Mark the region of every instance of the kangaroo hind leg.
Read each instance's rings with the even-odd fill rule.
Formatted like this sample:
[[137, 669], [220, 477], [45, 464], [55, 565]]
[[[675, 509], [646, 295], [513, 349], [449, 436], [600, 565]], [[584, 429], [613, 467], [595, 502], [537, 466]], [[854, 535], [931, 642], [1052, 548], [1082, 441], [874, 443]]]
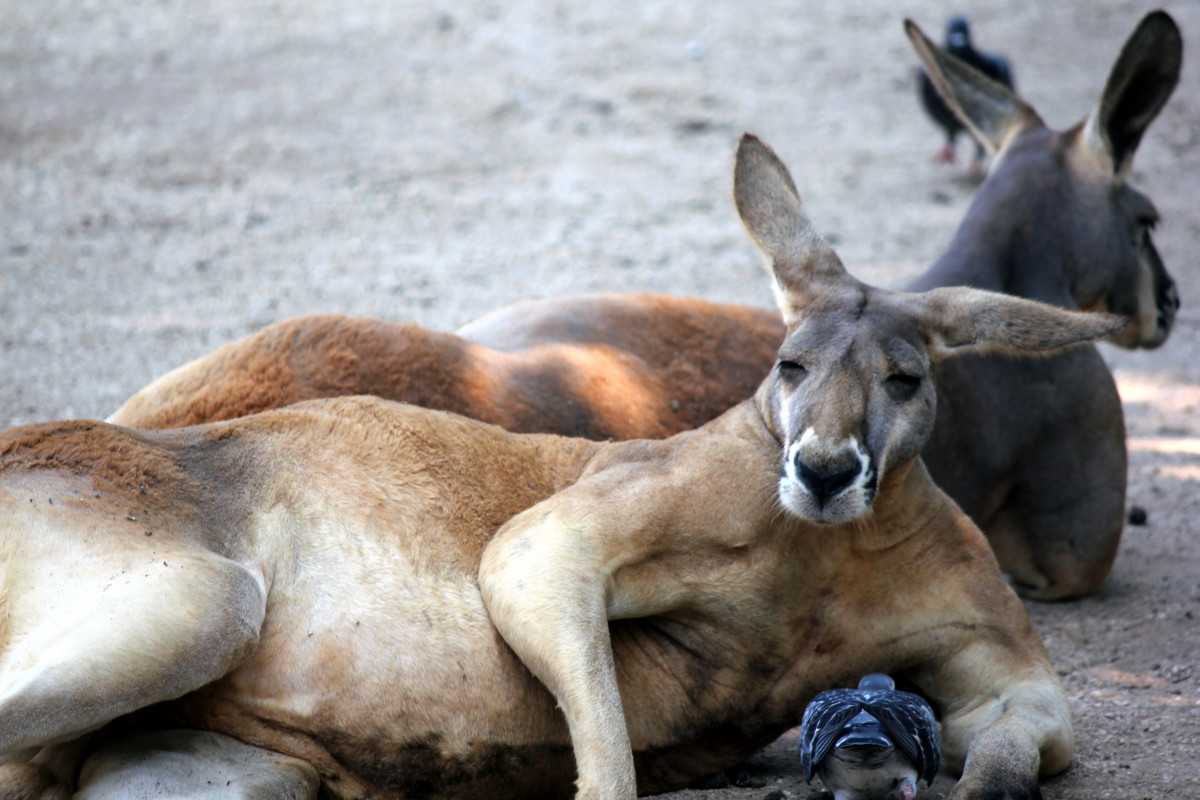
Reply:
[[161, 531], [149, 536], [138, 526], [86, 508], [81, 501], [38, 507], [31, 499], [0, 496], [0, 754], [71, 740], [141, 707], [179, 697], [226, 674], [254, 649], [265, 612], [264, 580], [243, 565], [208, 551], [182, 532]]

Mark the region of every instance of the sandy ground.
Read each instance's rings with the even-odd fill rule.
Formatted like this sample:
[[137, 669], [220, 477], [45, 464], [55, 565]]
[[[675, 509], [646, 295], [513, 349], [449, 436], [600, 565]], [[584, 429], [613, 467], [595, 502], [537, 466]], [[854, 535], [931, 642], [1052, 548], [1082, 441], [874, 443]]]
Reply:
[[[760, 133], [790, 164], [814, 220], [858, 277], [893, 287], [916, 273], [946, 245], [974, 190], [957, 169], [930, 162], [939, 137], [917, 110], [903, 13], [937, 34], [950, 10], [970, 12], [979, 45], [1010, 54], [1022, 93], [1057, 127], [1073, 123], [1093, 105], [1120, 45], [1148, 6], [1123, 0], [1063, 2], [780, 2], [515, 3], [485, 0], [415, 2], [216, 0], [204, 3], [1, 0], [0, 22], [0, 425], [63, 417], [103, 417], [148, 380], [227, 341], [291, 315], [334, 310], [452, 329], [489, 310], [520, 298], [599, 290], [652, 290], [764, 305], [772, 302], [757, 256], [740, 229], [729, 200], [732, 147], [742, 129]], [[1077, 717], [1078, 756], [1071, 770], [1046, 785], [1047, 798], [1200, 798], [1200, 545], [1196, 542], [1200, 473], [1200, 274], [1193, 255], [1200, 238], [1200, 60], [1189, 52], [1183, 82], [1139, 151], [1134, 178], [1163, 212], [1158, 246], [1180, 285], [1184, 306], [1172, 339], [1158, 352], [1107, 350], [1125, 398], [1132, 456], [1130, 503], [1148, 510], [1148, 524], [1127, 529], [1117, 567], [1102, 594], [1081, 602], [1029, 607], [1069, 690]], [[749, 786], [675, 795], [725, 799], [809, 796], [784, 738], [741, 777]], [[1200, 2], [1171, 7], [1190, 45], [1200, 44]], [[927, 797], [952, 785], [941, 779]]]

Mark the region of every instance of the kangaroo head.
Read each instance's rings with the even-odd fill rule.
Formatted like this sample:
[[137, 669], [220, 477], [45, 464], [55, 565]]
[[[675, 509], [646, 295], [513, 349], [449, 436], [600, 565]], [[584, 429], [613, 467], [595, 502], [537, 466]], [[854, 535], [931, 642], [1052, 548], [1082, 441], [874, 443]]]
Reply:
[[1112, 334], [1126, 323], [1118, 316], [1071, 311], [1001, 294], [966, 288], [946, 288], [918, 294], [894, 292], [862, 284], [847, 273], [831, 246], [811, 226], [787, 168], [765, 144], [747, 133], [739, 144], [735, 169], [735, 201], [743, 223], [766, 258], [787, 331], [775, 366], [755, 397], [764, 420], [782, 446], [780, 497], [785, 509], [810, 521], [839, 524], [867, 514], [887, 473], [921, 453], [934, 423], [936, 396], [930, 370], [938, 359], [961, 352], [1038, 353]]
[[1083, 309], [1106, 311], [1126, 316], [1132, 323], [1111, 339], [1120, 346], [1155, 348], [1168, 338], [1179, 304], [1176, 287], [1153, 244], [1151, 233], [1159, 217], [1152, 202], [1126, 182], [1133, 157], [1144, 133], [1166, 103], [1179, 80], [1182, 60], [1182, 38], [1176, 23], [1163, 11], [1148, 13], [1128, 39], [1110, 73], [1098, 105], [1084, 120], [1064, 131], [1049, 130], [1035, 110], [1020, 97], [932, 44], [914, 23], [906, 19], [905, 29], [926, 71], [946, 103], [994, 157], [990, 172], [963, 223], [974, 238], [987, 238], [989, 247], [1007, 252], [1011, 273], [1004, 288], [1009, 291]]

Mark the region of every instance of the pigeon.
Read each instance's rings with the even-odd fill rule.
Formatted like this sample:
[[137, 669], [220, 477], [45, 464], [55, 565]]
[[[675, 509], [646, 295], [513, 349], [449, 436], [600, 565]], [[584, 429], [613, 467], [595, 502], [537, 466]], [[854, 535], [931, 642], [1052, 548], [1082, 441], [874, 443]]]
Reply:
[[[1010, 89], [1014, 89], [1011, 66], [1006, 58], [1000, 55], [981, 52], [972, 46], [970, 28], [966, 16], [956, 15], [948, 18], [944, 48], [950, 54], [978, 70], [988, 77]], [[954, 160], [956, 137], [966, 128], [945, 103], [925, 71], [918, 69], [918, 79], [921, 101], [927, 113], [945, 132], [946, 141], [935, 157], [940, 161], [951, 164]], [[985, 150], [977, 141], [975, 158], [971, 166], [972, 174], [981, 174]]]
[[822, 692], [813, 699], [804, 712], [799, 732], [799, 756], [806, 780], [811, 781], [816, 774], [837, 800], [914, 800], [918, 779], [931, 783], [940, 765], [940, 734], [931, 706], [919, 695], [896, 690], [894, 680], [886, 675], [875, 673], [862, 677], [857, 689], [838, 689]]

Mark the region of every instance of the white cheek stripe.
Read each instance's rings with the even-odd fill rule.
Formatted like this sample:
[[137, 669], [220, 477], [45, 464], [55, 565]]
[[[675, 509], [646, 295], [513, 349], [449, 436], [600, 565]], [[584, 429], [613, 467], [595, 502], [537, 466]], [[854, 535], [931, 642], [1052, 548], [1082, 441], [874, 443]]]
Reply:
[[860, 470], [859, 475], [855, 483], [854, 488], [861, 489], [865, 489], [872, 477], [871, 462], [868, 454], [855, 437], [849, 437], [852, 443], [860, 464]]
[[797, 443], [797, 445], [802, 446], [806, 445], [811, 440], [815, 441], [819, 439], [814, 427], [810, 426], [803, 433], [800, 439]]
[[788, 447], [784, 465], [785, 474], [789, 480], [807, 494], [811, 494], [810, 490], [800, 479], [795, 466], [798, 451], [810, 441], [819, 439], [814, 429], [811, 425], [803, 433], [798, 441], [794, 442]]
[[787, 456], [784, 460], [784, 469], [786, 478], [796, 486], [806, 493], [810, 493], [806, 485], [799, 478], [795, 465], [797, 453], [800, 447], [800, 442], [795, 442], [787, 449]]

